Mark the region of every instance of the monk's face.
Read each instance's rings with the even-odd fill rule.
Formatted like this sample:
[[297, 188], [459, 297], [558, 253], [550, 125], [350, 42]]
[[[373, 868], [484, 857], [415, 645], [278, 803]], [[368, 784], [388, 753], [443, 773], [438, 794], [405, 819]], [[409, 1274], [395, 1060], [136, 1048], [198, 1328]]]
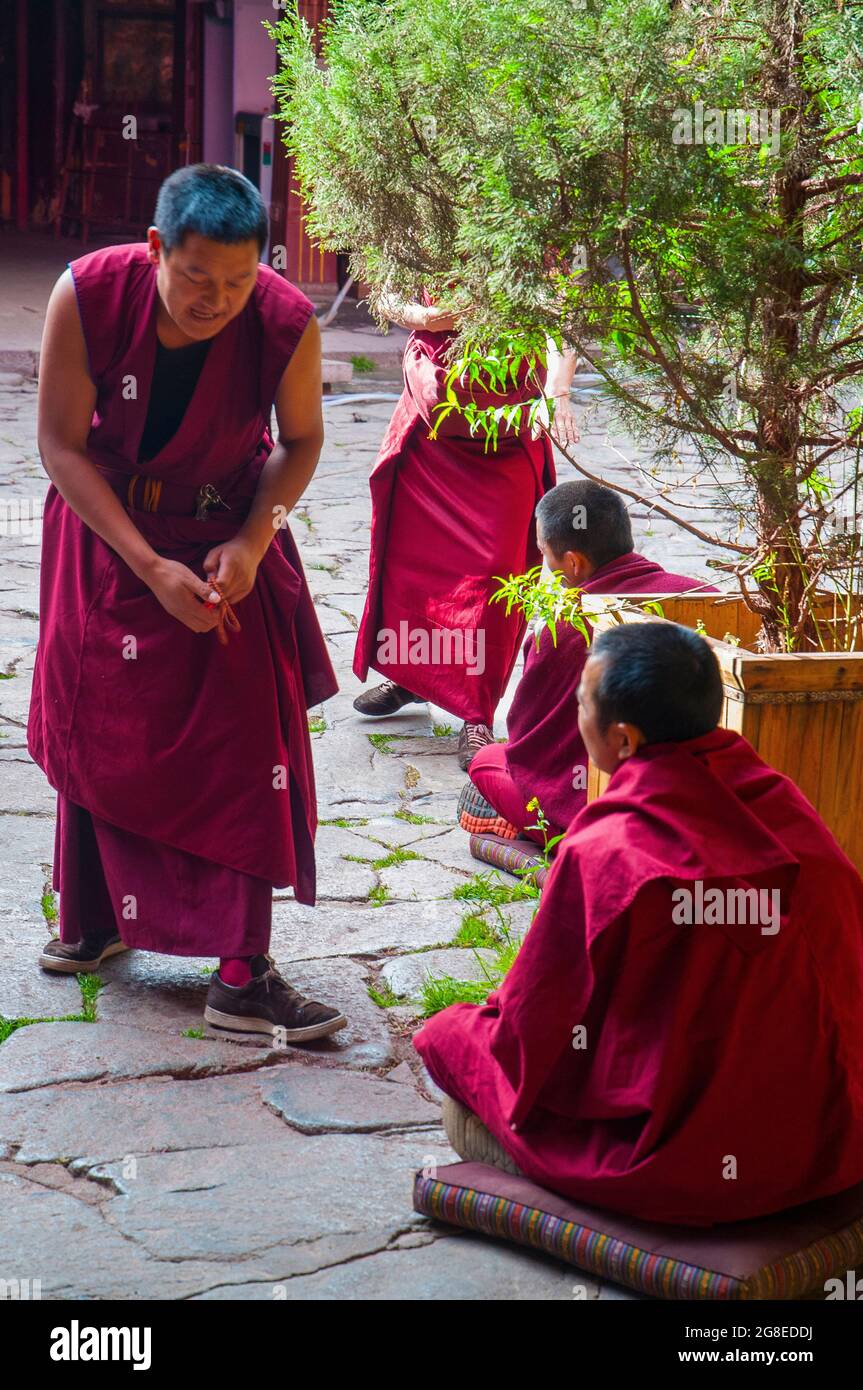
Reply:
[[157, 267], [157, 285], [162, 311], [159, 336], [175, 340], [164, 345], [180, 345], [180, 334], [189, 342], [212, 338], [243, 310], [254, 289], [259, 261], [259, 249], [257, 240], [231, 244], [220, 243], [194, 233], [188, 233], [183, 242], [167, 252], [163, 249], [157, 227], [151, 226], [148, 231], [149, 258]]
[[615, 721], [603, 728], [596, 702], [596, 689], [601, 678], [604, 662], [603, 658], [589, 657], [584, 667], [577, 693], [579, 730], [590, 758], [599, 769], [608, 774], [612, 773], [621, 762], [632, 756], [644, 742], [644, 736], [635, 725]]
[[538, 519], [537, 524], [537, 544], [550, 571], [559, 573], [567, 587], [580, 587], [586, 583], [593, 571], [593, 567], [585, 555], [578, 551], [570, 550], [561, 555], [556, 553], [544, 535], [541, 524]]

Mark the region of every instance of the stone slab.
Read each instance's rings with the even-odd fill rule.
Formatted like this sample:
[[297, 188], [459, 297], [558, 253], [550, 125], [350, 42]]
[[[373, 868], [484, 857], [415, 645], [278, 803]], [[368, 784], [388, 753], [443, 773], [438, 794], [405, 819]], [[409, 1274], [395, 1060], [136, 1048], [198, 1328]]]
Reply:
[[293, 1129], [309, 1135], [336, 1132], [356, 1133], [440, 1126], [440, 1109], [423, 1099], [412, 1086], [396, 1085], [374, 1076], [331, 1070], [325, 1072], [307, 1067], [279, 1068], [274, 1075], [261, 1079], [258, 1089], [265, 1105]]
[[71, 1081], [112, 1080], [160, 1075], [191, 1077], [250, 1069], [280, 1058], [278, 1050], [265, 1047], [246, 1051], [232, 1047], [229, 1043], [162, 1036], [156, 1042], [151, 1031], [109, 1023], [35, 1023], [15, 1031], [0, 1048], [0, 1093], [14, 1093], [58, 1085]]
[[486, 978], [480, 961], [491, 963], [495, 959], [492, 950], [479, 950], [476, 954], [470, 949], [450, 949], [405, 955], [392, 958], [383, 965], [381, 975], [397, 996], [415, 1001], [421, 1001], [424, 981], [431, 977], [449, 976], [458, 980], [474, 981]]

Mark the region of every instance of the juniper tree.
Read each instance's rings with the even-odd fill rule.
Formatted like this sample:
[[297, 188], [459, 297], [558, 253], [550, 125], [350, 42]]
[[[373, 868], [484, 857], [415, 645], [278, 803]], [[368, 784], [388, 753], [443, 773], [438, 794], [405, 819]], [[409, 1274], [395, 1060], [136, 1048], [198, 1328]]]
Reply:
[[[313, 234], [329, 247], [351, 247], [354, 274], [373, 285], [372, 306], [380, 313], [382, 290], [410, 297], [421, 283], [460, 310], [459, 369], [499, 375], [520, 356], [540, 354], [546, 333], [573, 344], [601, 375], [627, 429], [650, 444], [658, 467], [674, 469], [685, 452], [702, 480], [719, 479], [730, 510], [710, 537], [763, 619], [766, 647], [793, 650], [830, 642], [811, 612], [814, 589], [826, 580], [848, 593], [859, 588], [859, 537], [828, 525], [831, 507], [860, 488], [863, 360], [863, 2], [852, 0], [732, 0], [708, 5], [670, 0], [337, 0], [317, 57], [309, 32], [294, 13], [273, 27], [283, 63], [275, 83]], [[703, 536], [688, 518], [652, 498], [651, 505]]]

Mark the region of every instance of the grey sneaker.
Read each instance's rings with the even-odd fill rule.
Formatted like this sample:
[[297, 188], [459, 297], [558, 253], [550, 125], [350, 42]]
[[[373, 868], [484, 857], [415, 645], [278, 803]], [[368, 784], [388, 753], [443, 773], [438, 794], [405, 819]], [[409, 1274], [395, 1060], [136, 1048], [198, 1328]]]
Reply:
[[116, 932], [106, 938], [82, 938], [78, 943], [64, 943], [59, 938], [53, 938], [44, 948], [39, 958], [39, 965], [46, 970], [63, 973], [91, 973], [98, 969], [104, 960], [129, 949]]
[[460, 732], [457, 750], [458, 764], [463, 770], [467, 770], [473, 758], [480, 749], [495, 742], [494, 736], [491, 729], [486, 724], [465, 722]]

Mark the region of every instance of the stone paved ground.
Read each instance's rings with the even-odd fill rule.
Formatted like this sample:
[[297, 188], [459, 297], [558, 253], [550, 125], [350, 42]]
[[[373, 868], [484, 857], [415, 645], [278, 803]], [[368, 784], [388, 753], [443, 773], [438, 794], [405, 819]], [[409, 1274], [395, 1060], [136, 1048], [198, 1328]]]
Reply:
[[[571, 1299], [580, 1284], [591, 1300], [628, 1296], [550, 1260], [475, 1237], [435, 1228], [411, 1210], [411, 1176], [420, 1165], [454, 1159], [442, 1132], [434, 1090], [409, 1042], [416, 992], [429, 963], [458, 974], [475, 962], [471, 953], [432, 955], [452, 942], [467, 905], [451, 895], [477, 868], [453, 819], [461, 781], [447, 714], [427, 708], [380, 722], [362, 721], [350, 707], [359, 687], [349, 668], [367, 575], [369, 507], [367, 477], [392, 404], [359, 399], [327, 406], [327, 439], [321, 466], [293, 524], [343, 690], [316, 715], [314, 742], [321, 823], [318, 840], [319, 905], [309, 910], [278, 894], [272, 952], [293, 983], [348, 1012], [350, 1027], [320, 1046], [277, 1051], [203, 1035], [201, 1015], [211, 961], [133, 953], [105, 966], [94, 1022], [81, 1021], [82, 993], [75, 978], [45, 976], [35, 962], [49, 929], [54, 796], [25, 751], [25, 720], [37, 629], [38, 548], [32, 537], [0, 535], [0, 870], [0, 1016], [41, 1020], [15, 1030], [0, 1048], [0, 1277], [41, 1279], [44, 1298], [270, 1299], [279, 1285], [289, 1298]], [[35, 384], [8, 376], [0, 385], [0, 503], [43, 494], [46, 484], [34, 443]], [[703, 572], [703, 554], [688, 540], [637, 519], [637, 545], [674, 566]], [[585, 456], [617, 467], [600, 420], [584, 441]], [[403, 996], [396, 1007], [378, 1007], [368, 987]], [[527, 927], [530, 904], [509, 908], [514, 929]], [[393, 740], [375, 745], [368, 735], [385, 732]]]

